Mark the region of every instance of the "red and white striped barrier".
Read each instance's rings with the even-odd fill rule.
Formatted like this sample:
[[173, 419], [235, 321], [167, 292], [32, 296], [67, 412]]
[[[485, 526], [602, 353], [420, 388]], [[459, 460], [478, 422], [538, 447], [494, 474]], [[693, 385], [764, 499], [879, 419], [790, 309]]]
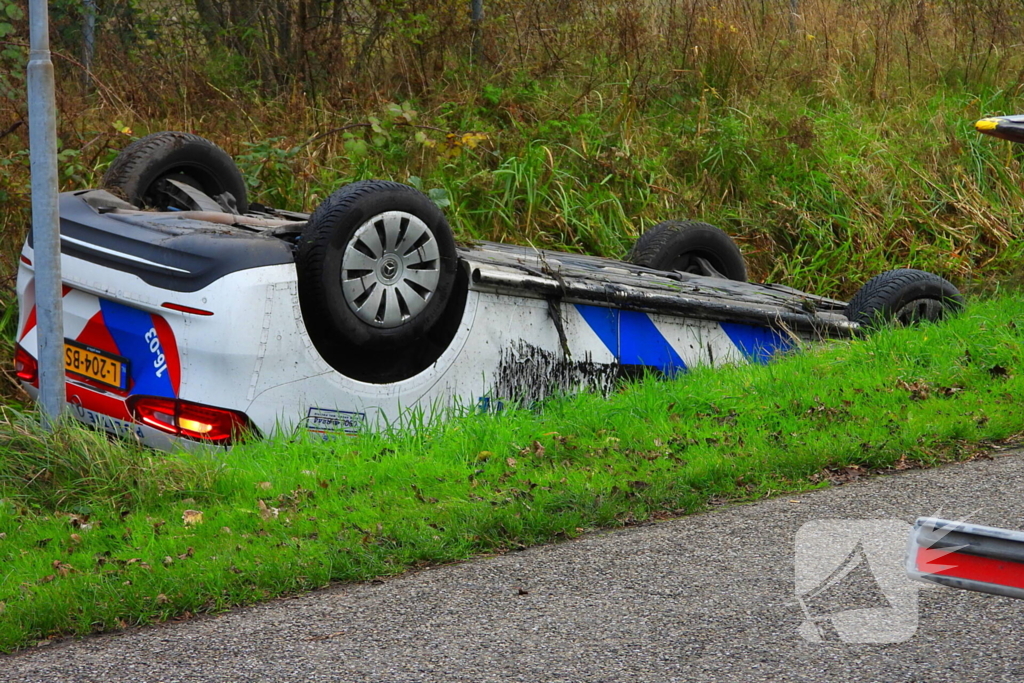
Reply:
[[915, 522], [907, 550], [907, 572], [911, 579], [962, 589], [1024, 599], [1024, 532], [977, 525], [928, 517], [923, 517]]

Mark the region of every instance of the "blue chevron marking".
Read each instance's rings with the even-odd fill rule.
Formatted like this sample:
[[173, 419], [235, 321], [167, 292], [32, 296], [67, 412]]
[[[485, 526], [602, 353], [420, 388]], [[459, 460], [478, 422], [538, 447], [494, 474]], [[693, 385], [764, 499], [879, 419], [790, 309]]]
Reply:
[[730, 339], [741, 351], [748, 360], [763, 364], [768, 362], [775, 354], [789, 350], [793, 347], [793, 342], [789, 337], [778, 331], [767, 328], [738, 323], [731, 323], [721, 322], [720, 326]]
[[153, 362], [155, 355], [144, 335], [153, 328], [153, 319], [151, 314], [105, 298], [99, 298], [100, 308], [106, 328], [116, 344], [121, 355], [130, 360], [131, 390], [133, 394], [145, 394], [164, 397], [175, 397], [169, 373], [163, 372], [158, 375]]
[[619, 330], [620, 334], [620, 348], [619, 361], [625, 365], [642, 365], [656, 368], [669, 375], [687, 369], [684, 361], [656, 327], [647, 314], [639, 312], [622, 310], [620, 314]]
[[621, 365], [642, 365], [659, 369], [667, 374], [673, 374], [686, 368], [686, 364], [653, 323], [646, 313], [615, 309], [604, 307], [576, 304], [578, 312]]
[[620, 310], [606, 307], [578, 304], [574, 304], [577, 310], [588, 325], [595, 333], [610, 352], [617, 358], [619, 357], [619, 318]]

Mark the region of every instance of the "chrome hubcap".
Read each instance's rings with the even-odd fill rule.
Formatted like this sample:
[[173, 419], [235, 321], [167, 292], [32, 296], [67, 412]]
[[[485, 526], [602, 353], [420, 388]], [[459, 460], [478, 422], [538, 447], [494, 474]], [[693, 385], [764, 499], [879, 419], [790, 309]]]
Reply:
[[383, 279], [390, 282], [395, 279], [399, 271], [399, 265], [397, 260], [390, 255], [381, 261], [382, 263], [380, 267], [380, 273]]
[[396, 211], [389, 211], [371, 218], [358, 228], [346, 247], [342, 257], [341, 286], [344, 297], [351, 310], [364, 322], [376, 327], [389, 328], [403, 324], [422, 312], [435, 292], [439, 281], [440, 254], [436, 239], [424, 222], [412, 214]]

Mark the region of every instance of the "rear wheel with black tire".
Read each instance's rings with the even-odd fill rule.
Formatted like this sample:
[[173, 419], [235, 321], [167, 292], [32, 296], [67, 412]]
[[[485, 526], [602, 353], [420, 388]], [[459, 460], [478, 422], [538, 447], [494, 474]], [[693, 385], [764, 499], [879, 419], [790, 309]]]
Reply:
[[320, 354], [338, 371], [357, 380], [378, 383], [393, 382], [413, 376], [437, 360], [453, 339], [465, 305], [466, 282], [458, 282], [457, 256], [453, 233], [439, 208], [427, 197], [411, 187], [388, 181], [367, 180], [353, 183], [335, 192], [313, 212], [303, 232], [296, 260], [301, 308], [308, 333]]
[[199, 190], [214, 200], [226, 211], [242, 214], [248, 210], [246, 186], [243, 176], [230, 156], [216, 145], [208, 140], [190, 133], [167, 131], [149, 135], [134, 142], [120, 152], [103, 177], [102, 186], [135, 206], [160, 209], [188, 209], [194, 207], [176, 204], [173, 189], [164, 181], [172, 180]]
[[953, 284], [935, 274], [915, 269], [897, 269], [881, 273], [867, 282], [850, 301], [845, 312], [847, 319], [869, 328], [892, 324], [907, 325], [922, 321], [937, 321], [952, 313], [962, 310], [964, 303], [961, 294]]
[[646, 231], [636, 242], [627, 259], [630, 263], [658, 270], [678, 271], [700, 275], [719, 275], [731, 280], [746, 282], [747, 278], [745, 261], [737, 245], [727, 233], [710, 224], [690, 221], [664, 221]]

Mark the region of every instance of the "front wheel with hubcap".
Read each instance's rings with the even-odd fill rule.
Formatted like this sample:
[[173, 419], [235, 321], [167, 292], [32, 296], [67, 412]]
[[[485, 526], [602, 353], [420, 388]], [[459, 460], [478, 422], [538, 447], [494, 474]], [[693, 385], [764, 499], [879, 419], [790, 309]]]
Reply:
[[304, 229], [296, 259], [301, 307], [306, 327], [317, 350], [336, 370], [357, 380], [379, 383], [397, 381], [420, 372], [436, 360], [454, 337], [465, 302], [465, 292], [456, 292], [457, 258], [454, 237], [440, 209], [426, 196], [410, 187], [393, 182], [372, 180], [356, 182], [335, 192], [314, 211]]
[[441, 277], [439, 242], [428, 226], [416, 215], [400, 211], [390, 211], [373, 217], [357, 229], [343, 251], [341, 269], [341, 286], [346, 303], [359, 319], [374, 328], [395, 328], [414, 319], [424, 311], [438, 290]]

